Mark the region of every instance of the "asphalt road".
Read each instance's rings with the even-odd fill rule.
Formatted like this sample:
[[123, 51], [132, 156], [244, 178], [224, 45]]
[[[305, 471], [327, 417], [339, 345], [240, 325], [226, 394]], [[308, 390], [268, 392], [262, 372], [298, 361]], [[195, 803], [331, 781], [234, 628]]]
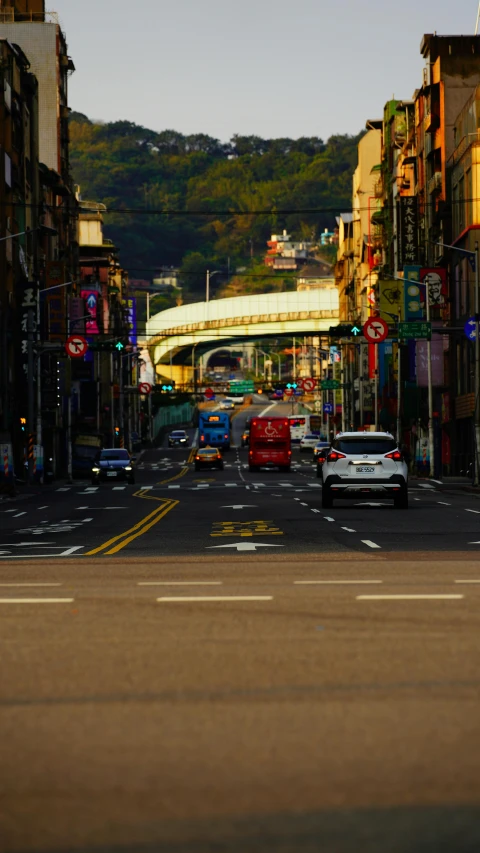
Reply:
[[[246, 451], [232, 449], [224, 471], [194, 473], [188, 451], [162, 448], [142, 455], [135, 486], [54, 485], [22, 500], [0, 504], [0, 850], [24, 852], [90, 851], [94, 853], [294, 851], [389, 851], [478, 851], [480, 847], [480, 683], [479, 672], [480, 584], [480, 502], [477, 496], [431, 483], [413, 484], [407, 513], [382, 502], [340, 502], [330, 512], [321, 511], [319, 486], [308, 458], [295, 454], [292, 474], [248, 473]], [[234, 419], [234, 440], [238, 440], [248, 409]]]

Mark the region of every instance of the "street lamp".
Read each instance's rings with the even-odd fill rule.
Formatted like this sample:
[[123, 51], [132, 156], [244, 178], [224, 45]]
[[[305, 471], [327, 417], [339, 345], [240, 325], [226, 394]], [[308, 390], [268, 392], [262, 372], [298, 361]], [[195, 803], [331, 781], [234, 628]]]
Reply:
[[212, 271], [208, 270], [206, 272], [206, 302], [207, 304], [210, 300], [210, 280], [213, 276], [222, 272], [221, 270], [216, 270]]

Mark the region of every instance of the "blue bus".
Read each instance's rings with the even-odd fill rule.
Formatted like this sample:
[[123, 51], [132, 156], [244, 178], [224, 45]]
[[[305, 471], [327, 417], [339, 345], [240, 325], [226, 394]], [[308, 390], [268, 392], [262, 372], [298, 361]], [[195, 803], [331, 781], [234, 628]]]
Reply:
[[218, 412], [207, 411], [199, 413], [199, 448], [207, 446], [218, 447], [226, 450], [230, 450], [231, 430], [231, 425], [230, 418], [227, 412]]

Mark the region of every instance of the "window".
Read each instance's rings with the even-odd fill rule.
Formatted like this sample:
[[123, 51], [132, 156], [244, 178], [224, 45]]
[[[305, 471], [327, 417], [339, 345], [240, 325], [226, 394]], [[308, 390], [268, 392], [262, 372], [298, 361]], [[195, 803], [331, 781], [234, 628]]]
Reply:
[[397, 445], [394, 439], [386, 436], [385, 438], [339, 438], [334, 441], [332, 447], [336, 450], [349, 455], [355, 455], [374, 454], [383, 455], [396, 449]]

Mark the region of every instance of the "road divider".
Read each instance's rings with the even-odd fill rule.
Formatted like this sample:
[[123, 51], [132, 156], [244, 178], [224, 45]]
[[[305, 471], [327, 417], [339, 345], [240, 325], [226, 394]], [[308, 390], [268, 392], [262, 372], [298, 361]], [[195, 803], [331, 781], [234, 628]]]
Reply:
[[112, 555], [117, 553], [133, 541], [141, 536], [149, 530], [178, 505], [179, 501], [170, 499], [156, 498], [140, 490], [133, 495], [144, 499], [158, 501], [160, 505], [140, 521], [127, 530], [113, 537], [97, 547], [86, 553], [85, 556], [95, 556], [99, 554], [106, 555]]

